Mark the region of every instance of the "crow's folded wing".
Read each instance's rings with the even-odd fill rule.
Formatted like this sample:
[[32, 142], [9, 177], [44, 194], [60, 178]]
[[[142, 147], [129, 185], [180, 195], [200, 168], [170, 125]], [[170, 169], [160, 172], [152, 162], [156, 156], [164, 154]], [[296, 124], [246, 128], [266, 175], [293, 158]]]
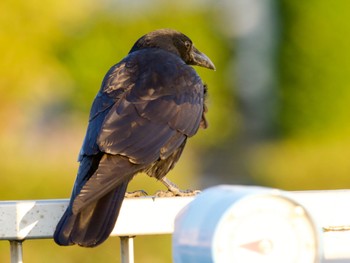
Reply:
[[[157, 52], [151, 56], [140, 56], [143, 63], [132, 63], [138, 68], [133, 71], [137, 75], [131, 88], [125, 90], [116, 103], [108, 110], [96, 141], [101, 151], [114, 155], [121, 155], [129, 158], [132, 163], [139, 164], [149, 164], [160, 158], [166, 158], [174, 149], [167, 143], [171, 141], [173, 145], [180, 145], [185, 139], [196, 133], [202, 120], [204, 93], [203, 83], [192, 67], [188, 66], [175, 56], [166, 52]], [[167, 149], [163, 148], [167, 145]]]

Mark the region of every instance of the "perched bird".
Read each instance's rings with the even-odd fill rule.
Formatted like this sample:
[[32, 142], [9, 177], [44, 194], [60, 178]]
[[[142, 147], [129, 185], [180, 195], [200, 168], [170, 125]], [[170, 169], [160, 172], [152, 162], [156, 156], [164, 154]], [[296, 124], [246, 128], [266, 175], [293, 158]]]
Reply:
[[85, 247], [97, 246], [107, 239], [114, 227], [130, 180], [139, 172], [144, 172], [164, 183], [173, 195], [190, 195], [192, 191], [181, 191], [165, 177], [179, 159], [188, 138], [194, 135], [200, 127], [207, 128], [207, 122], [205, 118], [206, 109], [205, 102], [206, 88], [196, 71], [189, 65], [195, 65], [215, 70], [214, 65], [207, 56], [196, 49], [190, 39], [180, 32], [169, 29], [161, 29], [149, 33], [139, 38], [125, 58], [109, 70], [104, 78], [100, 89], [92, 105], [87, 132], [79, 156], [80, 165], [68, 208], [58, 223], [53, 237], [57, 244], [66, 246], [76, 244]]

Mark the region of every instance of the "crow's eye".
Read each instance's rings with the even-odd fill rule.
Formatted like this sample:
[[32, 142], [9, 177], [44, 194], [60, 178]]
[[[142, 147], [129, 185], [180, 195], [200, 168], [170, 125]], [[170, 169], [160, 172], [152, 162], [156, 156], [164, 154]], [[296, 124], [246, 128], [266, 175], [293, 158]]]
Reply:
[[184, 43], [186, 48], [189, 49], [190, 49], [192, 44], [190, 44], [192, 43], [188, 41], [184, 41], [186, 42]]

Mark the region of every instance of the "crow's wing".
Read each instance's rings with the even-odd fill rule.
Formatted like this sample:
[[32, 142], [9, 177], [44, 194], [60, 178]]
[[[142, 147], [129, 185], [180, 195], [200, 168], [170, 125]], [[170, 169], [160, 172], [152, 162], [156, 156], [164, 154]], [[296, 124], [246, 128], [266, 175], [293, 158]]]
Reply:
[[130, 90], [133, 86], [137, 77], [134, 73], [136, 67], [129, 67], [128, 57], [119, 63], [113, 66], [107, 73], [102, 83], [101, 88], [96, 97], [91, 108], [88, 127], [86, 134], [79, 156], [79, 162], [84, 155], [91, 156], [100, 153], [99, 147], [97, 144], [97, 138], [107, 115], [114, 104], [118, 102], [125, 92], [125, 91]]
[[[169, 140], [173, 140], [173, 144], [181, 144], [184, 139], [193, 135], [197, 132], [202, 118], [204, 94], [204, 89], [201, 80], [193, 68], [187, 65], [175, 55], [161, 50], [150, 50], [135, 53], [129, 64], [133, 66], [133, 76], [124, 79], [133, 80], [109, 110], [105, 117], [97, 138], [97, 143], [101, 151], [114, 155], [123, 155], [136, 164], [149, 164], [170, 154], [169, 150], [163, 149]], [[179, 142], [174, 141], [175, 136]], [[179, 137], [178, 133], [184, 135]]]

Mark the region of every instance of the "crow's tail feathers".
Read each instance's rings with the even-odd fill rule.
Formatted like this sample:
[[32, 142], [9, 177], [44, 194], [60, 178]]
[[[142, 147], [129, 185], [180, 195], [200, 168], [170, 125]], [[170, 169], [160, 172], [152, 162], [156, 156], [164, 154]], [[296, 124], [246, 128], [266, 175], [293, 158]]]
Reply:
[[59, 222], [54, 233], [54, 240], [58, 245], [66, 246], [76, 244], [85, 247], [93, 247], [99, 245], [108, 238], [113, 229], [121, 207], [124, 198], [128, 183], [128, 181], [122, 183], [114, 189], [101, 198], [97, 200], [81, 210], [78, 214], [73, 214], [72, 209], [72, 202]]

